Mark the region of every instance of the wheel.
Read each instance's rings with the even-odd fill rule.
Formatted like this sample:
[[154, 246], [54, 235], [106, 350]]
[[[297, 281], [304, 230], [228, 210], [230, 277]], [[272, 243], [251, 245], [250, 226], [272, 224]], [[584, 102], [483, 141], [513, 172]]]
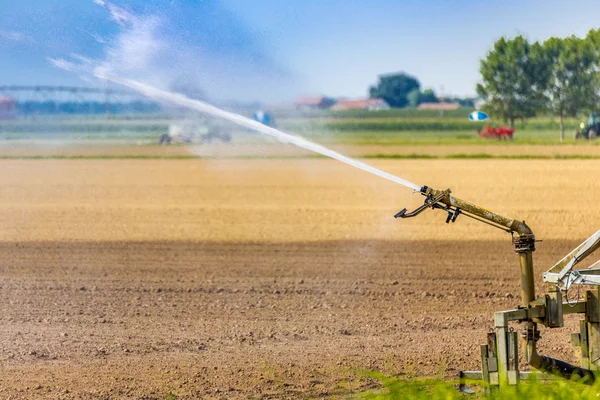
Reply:
[[588, 134], [588, 140], [596, 140], [597, 136], [597, 133], [592, 129], [591, 129]]
[[582, 135], [583, 134], [579, 131], [576, 131], [574, 135], [574, 139], [577, 140], [581, 139]]

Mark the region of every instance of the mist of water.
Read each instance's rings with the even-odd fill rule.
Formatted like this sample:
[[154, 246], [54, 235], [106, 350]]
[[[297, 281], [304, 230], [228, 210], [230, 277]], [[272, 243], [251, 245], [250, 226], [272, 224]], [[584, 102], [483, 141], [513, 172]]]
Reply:
[[415, 190], [419, 190], [420, 186], [359, 161], [346, 156], [301, 137], [285, 133], [251, 119], [238, 114], [226, 111], [199, 100], [191, 99], [181, 94], [169, 92], [135, 80], [123, 78], [113, 75], [104, 68], [99, 67], [94, 71], [95, 77], [123, 85], [157, 101], [168, 103], [190, 109], [219, 118], [225, 119], [236, 124], [259, 132], [265, 135], [272, 137], [281, 142], [295, 145], [299, 147], [334, 159]]

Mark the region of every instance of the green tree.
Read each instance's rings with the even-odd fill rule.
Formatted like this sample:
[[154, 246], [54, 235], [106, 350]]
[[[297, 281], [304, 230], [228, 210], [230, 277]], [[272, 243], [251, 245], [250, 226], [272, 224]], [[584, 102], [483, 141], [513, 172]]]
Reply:
[[501, 38], [494, 43], [494, 47], [480, 63], [480, 71], [482, 78], [482, 83], [477, 85], [477, 94], [486, 101], [485, 108], [492, 116], [497, 116], [505, 121], [509, 121], [512, 129], [516, 119], [523, 119], [534, 116], [545, 107], [546, 96], [544, 92], [547, 86], [548, 78], [548, 66], [545, 59], [542, 45], [537, 43], [530, 44], [527, 39], [520, 35], [512, 39]]
[[598, 96], [598, 78], [596, 58], [592, 41], [571, 36], [566, 38], [559, 38], [551, 37], [544, 42], [543, 46], [549, 69], [549, 82], [546, 94], [549, 102], [550, 109], [560, 117], [560, 123], [561, 127], [560, 140], [564, 141], [564, 117], [569, 116], [576, 116], [582, 109], [594, 109]]
[[600, 28], [598, 29], [593, 29], [589, 31], [585, 39], [592, 45], [592, 49], [594, 52], [597, 59], [600, 59]]
[[406, 97], [408, 102], [408, 106], [413, 107], [417, 107], [420, 103], [420, 101], [421, 93], [419, 89], [414, 89], [408, 93]]
[[427, 89], [422, 92], [418, 89], [414, 89], [407, 94], [408, 106], [412, 107], [416, 107], [422, 103], [426, 103], [439, 102], [439, 100], [435, 93], [432, 89]]
[[404, 73], [397, 73], [393, 74], [380, 75], [377, 85], [370, 87], [369, 91], [371, 98], [382, 98], [392, 107], [400, 108], [405, 107], [409, 104], [408, 95], [410, 93], [415, 89], [420, 90], [420, 82], [414, 77]]
[[420, 103], [435, 103], [439, 102], [439, 100], [435, 93], [432, 89], [425, 89], [421, 94], [420, 99]]

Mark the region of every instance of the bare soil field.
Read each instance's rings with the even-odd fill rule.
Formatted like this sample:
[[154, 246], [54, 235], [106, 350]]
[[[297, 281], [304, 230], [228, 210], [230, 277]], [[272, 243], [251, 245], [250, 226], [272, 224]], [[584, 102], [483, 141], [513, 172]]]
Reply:
[[[0, 247], [0, 398], [291, 398], [346, 396], [378, 385], [360, 375], [362, 370], [378, 370], [388, 374], [454, 377], [458, 369], [478, 369], [478, 354], [495, 311], [514, 307], [519, 303], [518, 263], [507, 234], [465, 218], [446, 226], [444, 213], [431, 211], [414, 220], [398, 221], [391, 217], [404, 206], [415, 207], [423, 200], [408, 189], [330, 160], [130, 160], [0, 160], [0, 233], [3, 241]], [[600, 160], [372, 160], [373, 165], [415, 182], [439, 188], [450, 187], [460, 197], [515, 218], [524, 219], [542, 240], [535, 255], [538, 293], [543, 290], [541, 274], [578, 243], [600, 228], [600, 183], [586, 172], [598, 170]], [[571, 362], [578, 361], [568, 335], [576, 330], [577, 318], [569, 318], [565, 329], [542, 332], [541, 351]]]

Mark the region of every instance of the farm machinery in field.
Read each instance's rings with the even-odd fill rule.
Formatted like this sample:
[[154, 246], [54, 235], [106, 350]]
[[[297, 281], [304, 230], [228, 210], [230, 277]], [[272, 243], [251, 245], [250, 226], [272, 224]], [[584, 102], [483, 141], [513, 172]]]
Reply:
[[505, 126], [495, 127], [486, 126], [480, 131], [478, 131], [478, 136], [482, 138], [503, 140], [501, 139], [508, 139], [512, 140], [515, 130], [511, 128]]
[[[513, 247], [519, 258], [520, 269], [521, 303], [515, 309], [496, 312], [494, 316], [494, 328], [488, 332], [487, 343], [480, 346], [482, 371], [459, 371], [460, 391], [473, 393], [464, 384], [470, 380], [484, 381], [486, 392], [508, 385], [516, 385], [522, 380], [531, 378], [533, 373], [519, 370], [519, 336], [510, 323], [518, 323], [522, 326], [521, 337], [524, 359], [530, 366], [543, 373], [540, 378], [562, 377], [568, 379], [577, 378], [581, 383], [592, 384], [596, 379], [596, 371], [600, 371], [600, 289], [586, 290], [584, 298], [573, 301], [563, 301], [572, 285], [600, 285], [600, 260], [586, 269], [574, 269], [580, 262], [600, 247], [600, 231], [595, 233], [559, 261], [543, 275], [543, 279], [548, 285], [548, 292], [539, 297], [535, 296], [532, 255], [535, 250], [536, 236], [525, 222], [505, 217], [468, 202], [455, 198], [450, 190], [437, 190], [424, 186], [419, 191], [425, 198], [424, 204], [410, 213], [405, 209], [396, 214], [395, 218], [412, 218], [428, 209], [438, 209], [447, 213], [446, 223], [453, 222], [462, 215], [501, 229], [511, 235]], [[564, 327], [564, 317], [568, 314], [582, 314], [579, 333], [571, 335], [573, 344], [580, 347], [582, 356], [579, 367], [537, 352], [537, 343], [541, 337], [538, 327], [559, 328]]]
[[224, 129], [219, 123], [207, 123], [188, 122], [186, 123], [169, 124], [169, 131], [161, 135], [159, 139], [159, 144], [169, 144], [173, 143], [188, 144], [194, 143], [207, 144], [217, 140], [226, 143], [231, 141], [231, 134], [224, 130]]
[[577, 140], [582, 139], [591, 140], [595, 140], [600, 132], [600, 122], [599, 118], [598, 113], [590, 113], [587, 123], [582, 122], [580, 125], [580, 129], [575, 133], [574, 138]]

